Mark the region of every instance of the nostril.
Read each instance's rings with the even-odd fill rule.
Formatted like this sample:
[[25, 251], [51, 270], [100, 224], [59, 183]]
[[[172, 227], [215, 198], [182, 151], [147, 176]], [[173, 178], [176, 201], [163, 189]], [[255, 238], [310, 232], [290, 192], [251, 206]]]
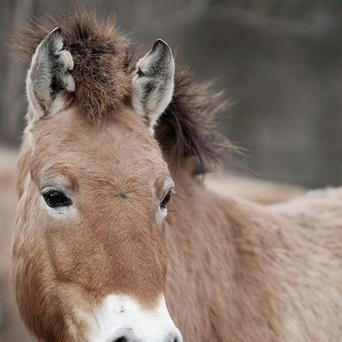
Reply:
[[167, 341], [165, 342], [183, 342], [183, 340], [181, 335], [178, 330], [177, 332], [170, 334]]
[[119, 338], [112, 341], [113, 342], [128, 342], [128, 339], [125, 337], [121, 337]]

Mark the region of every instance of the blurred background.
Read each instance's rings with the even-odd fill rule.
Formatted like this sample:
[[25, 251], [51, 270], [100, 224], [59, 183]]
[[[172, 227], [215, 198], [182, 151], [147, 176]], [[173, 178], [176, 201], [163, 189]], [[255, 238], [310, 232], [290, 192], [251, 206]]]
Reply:
[[[15, 204], [14, 181], [13, 177], [17, 150], [24, 124], [26, 101], [24, 94], [24, 83], [27, 66], [13, 56], [8, 46], [11, 33], [30, 16], [52, 14], [70, 10], [75, 5], [82, 5], [106, 14], [114, 14], [123, 32], [127, 33], [133, 42], [145, 46], [147, 51], [154, 40], [160, 37], [167, 41], [175, 52], [177, 63], [189, 65], [197, 81], [214, 79], [218, 90], [223, 89], [226, 97], [231, 99], [234, 105], [220, 117], [220, 128], [228, 137], [247, 151], [241, 163], [249, 175], [267, 180], [273, 183], [240, 183], [236, 180], [226, 185], [227, 192], [234, 187], [238, 193], [244, 186], [250, 191], [254, 186], [259, 194], [275, 182], [295, 184], [308, 189], [342, 184], [342, 2], [338, 0], [176, 0], [169, 1], [137, 0], [103, 0], [74, 2], [69, 0], [0, 0], [0, 123], [0, 342], [28, 341], [12, 305], [12, 300], [8, 293], [8, 259]], [[301, 192], [298, 187], [281, 187], [282, 197], [288, 189]]]

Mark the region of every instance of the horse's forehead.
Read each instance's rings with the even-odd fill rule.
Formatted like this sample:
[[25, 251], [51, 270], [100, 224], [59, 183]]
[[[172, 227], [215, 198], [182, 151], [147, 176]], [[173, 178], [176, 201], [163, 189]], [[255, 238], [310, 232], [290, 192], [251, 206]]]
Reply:
[[[38, 133], [36, 158], [42, 166], [47, 162], [52, 165], [69, 166], [73, 169], [78, 168], [94, 169], [98, 172], [104, 173], [110, 169], [113, 171], [118, 170], [125, 172], [129, 169], [136, 172], [153, 169], [159, 169], [164, 173], [167, 167], [163, 159], [158, 145], [155, 140], [151, 138], [145, 125], [128, 110], [116, 113], [114, 118], [105, 122], [101, 125], [93, 125], [85, 120], [82, 114], [73, 109], [56, 115], [56, 117], [49, 120], [41, 127]], [[134, 164], [135, 168], [131, 169]]]

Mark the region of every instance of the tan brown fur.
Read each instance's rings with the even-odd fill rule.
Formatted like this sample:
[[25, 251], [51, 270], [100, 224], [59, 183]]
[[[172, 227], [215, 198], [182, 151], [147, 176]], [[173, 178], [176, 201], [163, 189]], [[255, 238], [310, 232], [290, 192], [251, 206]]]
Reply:
[[[338, 342], [342, 335], [342, 252], [342, 189], [314, 193], [283, 205], [261, 206], [233, 197], [223, 198], [209, 191], [194, 174], [194, 159], [203, 173], [205, 161], [216, 159], [216, 149], [222, 145], [212, 129], [212, 117], [204, 117], [216, 111], [205, 103], [201, 89], [189, 82], [184, 74], [177, 79], [174, 99], [162, 118], [157, 136], [161, 146], [149, 134], [143, 122], [121, 97], [121, 106], [112, 108], [106, 115], [96, 113], [96, 126], [84, 107], [77, 101], [73, 107], [47, 119], [39, 121], [31, 133], [32, 144], [25, 136], [19, 163], [18, 191], [20, 198], [13, 254], [12, 270], [17, 301], [26, 326], [42, 341], [86, 341], [87, 326], [76, 314], [74, 308], [93, 309], [108, 293], [125, 293], [136, 298], [145, 307], [152, 307], [158, 295], [164, 292], [173, 317], [182, 332], [185, 341], [264, 342], [323, 341]], [[58, 175], [74, 195], [77, 214], [68, 219], [56, 221], [41, 208], [40, 188], [45, 179]], [[170, 204], [166, 224], [162, 227], [155, 222], [153, 213], [158, 202], [151, 194], [151, 188], [156, 189], [156, 197], [161, 198], [162, 187], [170, 172], [176, 185], [177, 194]], [[71, 321], [77, 332], [77, 340], [68, 327]], [[86, 82], [95, 83], [95, 76]]]
[[333, 189], [316, 192], [284, 204], [265, 207], [232, 197], [221, 198], [212, 193], [197, 181], [183, 174], [178, 176], [176, 183], [181, 199], [177, 198], [171, 205], [172, 214], [168, 218], [167, 236], [169, 263], [166, 292], [175, 319], [186, 341], [268, 341], [339, 341], [342, 334], [341, 316], [342, 312], [342, 222], [342, 189]]
[[[26, 164], [19, 172], [21, 179], [31, 178], [29, 185], [25, 184], [26, 190], [22, 194], [22, 186], [19, 181], [19, 191], [22, 195], [19, 204], [17, 225], [20, 229], [14, 243], [13, 252], [15, 262], [13, 272], [15, 278], [17, 299], [25, 322], [41, 339], [49, 341], [68, 341], [70, 337], [63, 326], [62, 321], [71, 314], [71, 308], [75, 302], [89, 303], [102, 298], [107, 294], [121, 292], [136, 297], [145, 305], [150, 306], [163, 290], [165, 273], [165, 257], [164, 244], [159, 233], [159, 229], [150, 217], [153, 202], [148, 198], [150, 178], [155, 179], [155, 188], [159, 190], [168, 174], [166, 163], [162, 161], [157, 144], [145, 131], [143, 122], [137, 123], [133, 114], [125, 111], [118, 114], [115, 120], [107, 120], [105, 130], [101, 127], [95, 128], [79, 113], [72, 111], [66, 111], [38, 124], [34, 134], [39, 138], [34, 142], [37, 147], [33, 152], [29, 147], [21, 158]], [[68, 223], [68, 229], [59, 229], [60, 221], [49, 220], [39, 208], [39, 189], [44, 179], [56, 174], [78, 197], [79, 217]], [[125, 276], [116, 276], [129, 267], [137, 268], [135, 272], [124, 272]], [[129, 230], [119, 226], [121, 221], [123, 225], [130, 221]], [[55, 153], [63, 155], [63, 159], [56, 162]], [[29, 260], [44, 260], [28, 264], [23, 255]], [[120, 134], [117, 130], [118, 126], [126, 127]], [[138, 156], [126, 160], [125, 155]], [[130, 144], [125, 144], [128, 137], [132, 139]], [[110, 235], [108, 229], [115, 223], [116, 228], [112, 227]], [[78, 175], [76, 181], [71, 175]], [[122, 198], [121, 193], [125, 193], [126, 198]], [[158, 169], [154, 166], [158, 160]], [[49, 322], [54, 322], [55, 329]], [[55, 301], [57, 306], [51, 306]], [[89, 247], [93, 242], [94, 248]], [[46, 321], [39, 318], [46, 317]]]

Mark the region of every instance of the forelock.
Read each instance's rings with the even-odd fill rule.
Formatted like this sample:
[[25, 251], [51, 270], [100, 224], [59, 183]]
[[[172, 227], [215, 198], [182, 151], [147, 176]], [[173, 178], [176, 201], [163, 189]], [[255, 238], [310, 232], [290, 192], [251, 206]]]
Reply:
[[74, 101], [92, 122], [100, 122], [117, 110], [130, 99], [131, 79], [126, 67], [127, 49], [129, 42], [118, 30], [114, 18], [98, 18], [94, 12], [78, 9], [69, 14], [52, 17], [47, 17], [31, 20], [15, 34], [14, 47], [18, 55], [29, 62], [33, 55], [35, 50], [44, 37], [56, 27], [61, 27], [64, 40], [65, 49], [71, 52], [74, 62], [72, 73], [76, 86], [76, 91], [74, 95]]

